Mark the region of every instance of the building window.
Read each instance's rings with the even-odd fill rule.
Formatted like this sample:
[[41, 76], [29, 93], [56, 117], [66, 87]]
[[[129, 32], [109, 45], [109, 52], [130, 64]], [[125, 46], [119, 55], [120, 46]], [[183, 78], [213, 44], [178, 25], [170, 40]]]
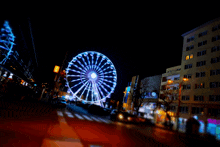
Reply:
[[202, 46], [207, 44], [207, 40], [203, 41], [198, 43], [198, 47]]
[[220, 24], [218, 25], [217, 25], [213, 27], [212, 26], [212, 31], [216, 31], [216, 30], [220, 29]]
[[220, 57], [215, 57], [217, 58], [211, 58], [211, 63], [215, 63], [220, 62]]
[[191, 79], [191, 74], [186, 74], [188, 75], [184, 75], [184, 79], [185, 78]]
[[194, 45], [193, 45], [186, 47], [186, 51], [191, 50], [194, 48]]
[[210, 82], [210, 88], [216, 88], [220, 87], [220, 82]]
[[179, 80], [181, 78], [179, 77], [175, 77], [174, 80]]
[[186, 66], [185, 64], [185, 69], [187, 69], [192, 68], [192, 64], [187, 64]]
[[194, 40], [194, 36], [187, 38], [187, 42], [193, 41]]
[[204, 101], [204, 96], [198, 96], [194, 95], [194, 101]]
[[201, 114], [203, 112], [203, 108], [199, 107], [192, 107], [192, 114]]
[[220, 46], [215, 46], [211, 48], [211, 52], [219, 51], [220, 50]]
[[216, 116], [220, 115], [220, 109], [210, 108], [208, 108], [208, 115], [215, 116]]
[[196, 77], [205, 77], [205, 72], [199, 72], [201, 73], [196, 73]]
[[201, 33], [199, 33], [198, 37], [203, 37], [201, 36], [207, 35], [207, 30]]
[[182, 96], [182, 100], [186, 101], [190, 99], [190, 96], [186, 95], [188, 96]]
[[190, 84], [188, 85], [183, 85], [183, 89], [185, 90], [186, 89], [191, 89], [191, 85]]
[[199, 61], [201, 62], [197, 62], [196, 66], [198, 67], [206, 65], [206, 61]]
[[183, 113], [188, 113], [188, 107], [186, 106], [181, 106], [180, 108], [180, 112]]
[[166, 82], [167, 80], [166, 76], [165, 78], [164, 76], [162, 79], [162, 82]]
[[176, 109], [176, 106], [170, 106], [170, 110], [173, 111], [177, 110]]
[[204, 51], [197, 52], [197, 56], [201, 56], [206, 54], [206, 50], [202, 50]]
[[195, 84], [195, 89], [198, 89], [205, 88], [205, 83], [201, 83], [199, 84]]
[[220, 101], [220, 95], [209, 95], [209, 101]]
[[191, 55], [187, 55], [185, 59], [186, 60], [192, 59], [193, 58], [193, 54], [189, 54]]
[[217, 36], [212, 37], [212, 42], [216, 41], [220, 39], [220, 35], [215, 35]]
[[217, 70], [210, 70], [210, 76], [215, 75], [219, 75], [220, 73], [220, 69], [215, 69]]

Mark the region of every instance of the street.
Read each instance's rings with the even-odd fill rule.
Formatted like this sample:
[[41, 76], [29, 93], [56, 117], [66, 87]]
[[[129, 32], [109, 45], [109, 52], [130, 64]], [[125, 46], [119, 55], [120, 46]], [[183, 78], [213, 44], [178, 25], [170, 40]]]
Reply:
[[158, 146], [187, 146], [187, 141], [180, 137], [172, 131], [166, 130], [152, 126], [138, 126], [130, 124], [126, 124], [118, 122], [111, 121], [105, 117], [103, 117], [86, 113], [86, 110], [82, 111], [80, 107], [72, 105], [64, 109], [55, 109], [44, 115], [37, 115], [28, 117], [12, 118], [0, 118], [0, 146], [3, 147], [19, 146], [20, 147], [40, 147], [57, 146], [61, 147], [65, 146], [84, 147], [120, 147], [127, 146], [125, 147]]

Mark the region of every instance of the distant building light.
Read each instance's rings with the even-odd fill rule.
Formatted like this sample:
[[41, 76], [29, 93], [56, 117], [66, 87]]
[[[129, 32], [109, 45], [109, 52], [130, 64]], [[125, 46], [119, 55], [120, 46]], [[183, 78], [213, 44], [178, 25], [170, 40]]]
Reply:
[[55, 65], [53, 72], [56, 73], [58, 73], [60, 68], [60, 66]]

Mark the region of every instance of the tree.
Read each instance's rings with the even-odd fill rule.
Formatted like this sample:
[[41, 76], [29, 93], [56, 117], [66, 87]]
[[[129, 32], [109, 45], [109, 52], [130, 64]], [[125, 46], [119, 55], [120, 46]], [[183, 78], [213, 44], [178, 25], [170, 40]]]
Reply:
[[167, 117], [169, 120], [169, 124], [171, 120], [171, 119], [168, 113], [167, 113], [170, 109], [170, 106], [172, 102], [173, 104], [174, 99], [175, 101], [178, 96], [178, 89], [174, 89], [174, 87], [171, 87], [168, 83], [167, 85], [163, 85], [165, 86], [160, 90], [163, 90], [163, 94], [160, 97], [160, 98], [162, 101], [163, 102], [158, 102], [157, 105], [158, 106], [154, 109], [160, 108], [162, 104], [164, 107], [164, 111], [166, 112], [165, 120], [165, 124], [166, 122]]

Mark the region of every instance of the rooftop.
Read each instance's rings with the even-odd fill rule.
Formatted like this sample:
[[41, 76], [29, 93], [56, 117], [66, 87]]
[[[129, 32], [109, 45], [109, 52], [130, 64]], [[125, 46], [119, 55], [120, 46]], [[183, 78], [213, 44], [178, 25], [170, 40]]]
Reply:
[[220, 16], [219, 18], [214, 19], [203, 24], [185, 33], [181, 35], [183, 37], [195, 31], [208, 25], [216, 21], [220, 20]]

